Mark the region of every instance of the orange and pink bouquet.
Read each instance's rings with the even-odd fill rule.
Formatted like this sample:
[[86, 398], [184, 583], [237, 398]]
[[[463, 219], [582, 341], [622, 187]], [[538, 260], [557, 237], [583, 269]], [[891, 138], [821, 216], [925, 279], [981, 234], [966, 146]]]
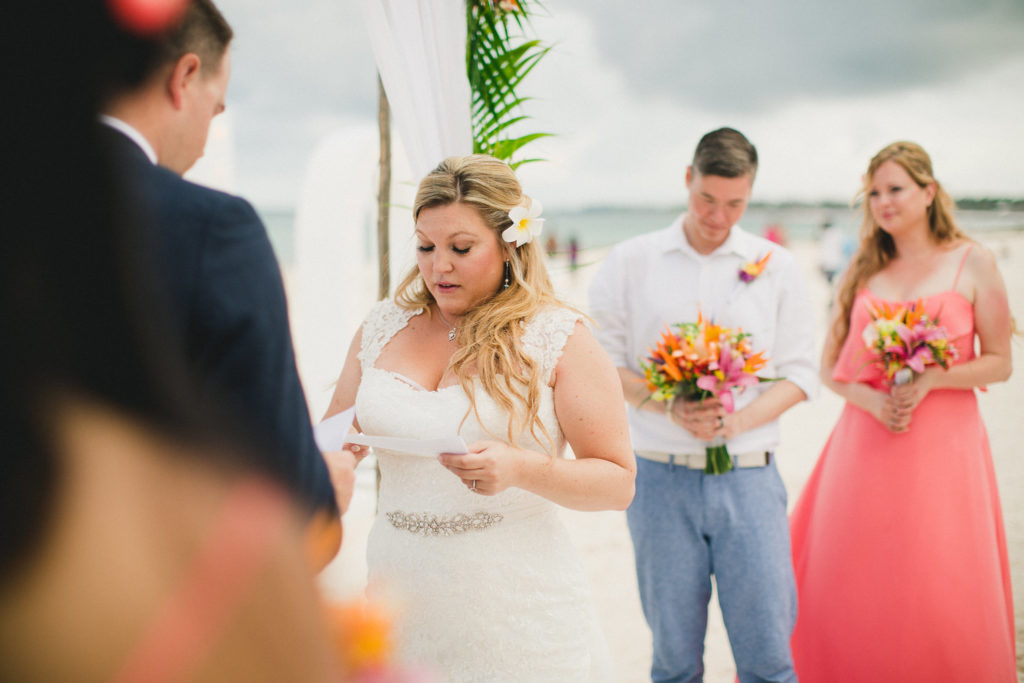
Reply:
[[[739, 392], [760, 382], [773, 380], [756, 376], [756, 372], [765, 366], [768, 360], [762, 352], [754, 352], [751, 346], [749, 333], [716, 325], [699, 314], [697, 322], [680, 323], [675, 326], [678, 332], [667, 326], [659, 341], [651, 348], [646, 362], [640, 361], [653, 400], [669, 402], [681, 397], [685, 400], [701, 400], [712, 397], [718, 398], [727, 412], [733, 412], [735, 404], [733, 390]], [[732, 470], [732, 462], [724, 443], [713, 443], [706, 448], [707, 457], [706, 474], [719, 474]]]
[[899, 385], [911, 381], [914, 375], [922, 373], [927, 365], [937, 365], [947, 370], [952, 361], [957, 358], [957, 347], [950, 342], [946, 329], [938, 325], [938, 320], [932, 320], [925, 311], [923, 301], [919, 300], [907, 306], [892, 306], [884, 302], [868, 303], [872, 321], [863, 329], [862, 338], [866, 347], [874, 353], [874, 359], [881, 367], [887, 379], [893, 384]]

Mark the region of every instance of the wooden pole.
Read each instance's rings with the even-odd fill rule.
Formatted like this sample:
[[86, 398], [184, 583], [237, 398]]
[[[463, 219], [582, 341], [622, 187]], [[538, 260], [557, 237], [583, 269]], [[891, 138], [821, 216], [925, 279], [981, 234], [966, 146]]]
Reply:
[[382, 82], [378, 73], [378, 118], [380, 138], [378, 205], [377, 237], [378, 255], [378, 301], [387, 298], [390, 294], [389, 249], [389, 223], [391, 167], [390, 107]]
[[[378, 301], [388, 298], [390, 294], [389, 216], [390, 204], [391, 161], [390, 107], [382, 81], [378, 72], [378, 116], [380, 147], [379, 161], [378, 212], [377, 230], [378, 262]], [[376, 476], [376, 490], [379, 494], [381, 475], [379, 461], [375, 464]]]

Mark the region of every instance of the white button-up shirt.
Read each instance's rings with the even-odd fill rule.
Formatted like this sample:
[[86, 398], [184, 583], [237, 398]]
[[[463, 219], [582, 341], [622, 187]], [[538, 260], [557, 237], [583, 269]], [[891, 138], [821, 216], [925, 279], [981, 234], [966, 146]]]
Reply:
[[[740, 327], [750, 334], [753, 351], [764, 351], [770, 361], [757, 375], [783, 378], [798, 386], [809, 399], [818, 389], [812, 308], [799, 264], [788, 250], [734, 226], [725, 242], [709, 255], [700, 254], [686, 241], [680, 216], [670, 227], [630, 239], [614, 247], [590, 285], [590, 313], [598, 325], [597, 337], [616, 365], [642, 375], [640, 360], [648, 361], [649, 349], [657, 343], [666, 326], [697, 320], [698, 311], [724, 327]], [[706, 445], [662, 414], [628, 407], [633, 448], [671, 453], [703, 453]], [[731, 454], [773, 449], [778, 445], [779, 432], [777, 420], [735, 436], [726, 443]], [[739, 279], [740, 267], [769, 253], [773, 253], [763, 273], [750, 284]], [[762, 383], [734, 393], [737, 411], [770, 387], [771, 383]]]

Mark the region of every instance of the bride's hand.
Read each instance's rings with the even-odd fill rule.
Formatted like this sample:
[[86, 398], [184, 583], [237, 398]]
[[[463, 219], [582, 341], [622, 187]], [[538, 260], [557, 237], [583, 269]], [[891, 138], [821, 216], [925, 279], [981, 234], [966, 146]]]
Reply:
[[342, 448], [342, 451], [346, 452], [352, 455], [357, 466], [363, 459], [369, 455], [370, 451], [369, 447], [351, 443], [345, 443]]
[[467, 454], [442, 454], [437, 457], [441, 464], [462, 480], [463, 484], [476, 493], [484, 495], [494, 495], [517, 484], [526, 452], [497, 441], [480, 441], [469, 445]]

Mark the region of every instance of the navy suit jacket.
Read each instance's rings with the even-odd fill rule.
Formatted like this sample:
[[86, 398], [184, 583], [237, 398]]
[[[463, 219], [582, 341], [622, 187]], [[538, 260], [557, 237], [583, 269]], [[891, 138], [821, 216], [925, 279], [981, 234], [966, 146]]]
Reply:
[[101, 135], [143, 225], [151, 225], [156, 275], [170, 308], [170, 320], [205, 400], [215, 401], [240, 430], [261, 446], [254, 454], [261, 466], [278, 476], [300, 500], [317, 509], [336, 506], [326, 465], [314, 441], [309, 413], [296, 368], [281, 272], [263, 224], [247, 200], [189, 182], [151, 161], [132, 139], [103, 124]]

